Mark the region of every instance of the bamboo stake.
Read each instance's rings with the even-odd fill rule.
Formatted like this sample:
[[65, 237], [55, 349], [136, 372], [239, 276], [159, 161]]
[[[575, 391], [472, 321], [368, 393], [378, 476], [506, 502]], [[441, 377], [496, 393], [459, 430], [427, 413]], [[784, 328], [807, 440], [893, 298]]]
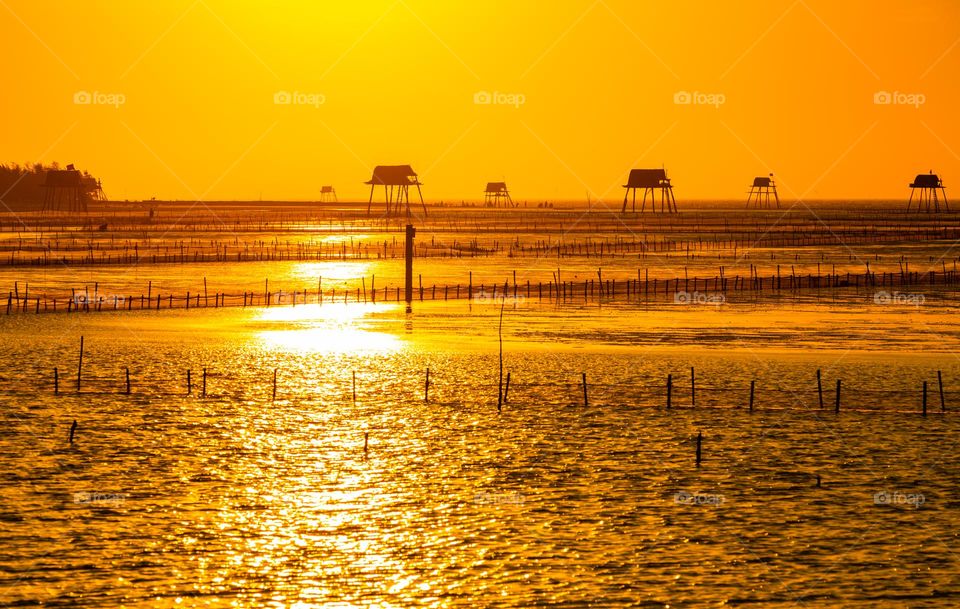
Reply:
[[938, 369], [938, 379], [939, 391], [941, 407], [941, 412], [946, 412], [944, 394], [942, 376], [942, 372]]
[[503, 314], [505, 306], [505, 299], [503, 299], [500, 312], [498, 336], [499, 340], [499, 373], [498, 396], [498, 413], [502, 411], [503, 397], [503, 341], [502, 336]]

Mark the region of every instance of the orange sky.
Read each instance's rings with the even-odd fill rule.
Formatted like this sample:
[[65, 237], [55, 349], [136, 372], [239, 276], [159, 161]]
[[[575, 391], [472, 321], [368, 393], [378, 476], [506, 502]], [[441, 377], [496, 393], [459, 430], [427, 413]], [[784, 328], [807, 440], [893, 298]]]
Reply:
[[[420, 172], [428, 199], [478, 198], [486, 181], [506, 179], [517, 199], [621, 198], [623, 180], [630, 167], [667, 166], [678, 200], [741, 198], [753, 176], [775, 171], [785, 199], [903, 197], [915, 172], [940, 171], [948, 188], [960, 182], [960, 126], [956, 118], [960, 89], [960, 2], [834, 2], [813, 0], [738, 2], [735, 13], [719, 2], [556, 1], [513, 0], [469, 3], [407, 0], [332, 2], [259, 2], [207, 0], [63, 2], [0, 0], [0, 44], [6, 56], [1, 161], [73, 162], [100, 177], [110, 198], [316, 199], [321, 184], [334, 184], [342, 198], [367, 198], [364, 182], [374, 164], [410, 163]], [[900, 92], [894, 104], [876, 104], [876, 92]], [[293, 104], [274, 103], [279, 91], [301, 94]], [[696, 104], [675, 104], [679, 92], [699, 93]], [[492, 104], [475, 104], [475, 93], [500, 93]], [[77, 92], [89, 92], [92, 103], [74, 103]]]

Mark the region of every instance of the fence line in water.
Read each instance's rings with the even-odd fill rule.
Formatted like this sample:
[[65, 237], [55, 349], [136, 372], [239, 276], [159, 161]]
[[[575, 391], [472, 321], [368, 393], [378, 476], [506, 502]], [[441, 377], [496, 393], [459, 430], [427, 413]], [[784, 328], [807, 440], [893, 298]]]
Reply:
[[[743, 251], [750, 249], [884, 244], [942, 241], [948, 244], [960, 238], [955, 214], [906, 214], [902, 210], [878, 209], [865, 212], [830, 210], [815, 214], [806, 210], [786, 210], [782, 213], [696, 211], [678, 215], [628, 216], [587, 210], [545, 213], [504, 210], [481, 213], [442, 209], [417, 221], [422, 233], [465, 235], [448, 243], [432, 238], [430, 245], [417, 243], [417, 257], [474, 257], [501, 254], [518, 257], [565, 257], [644, 256], [648, 254]], [[243, 219], [230, 224], [221, 221], [205, 224], [203, 219], [178, 216], [173, 223], [159, 223], [142, 217], [126, 216], [124, 225], [100, 223], [102, 230], [92, 231], [101, 218], [57, 219], [27, 217], [5, 222], [0, 213], [0, 234], [6, 229], [11, 238], [0, 240], [0, 266], [28, 266], [210, 262], [300, 261], [387, 258], [402, 258], [403, 243], [396, 243], [405, 221], [397, 218], [369, 218], [357, 212], [333, 214], [302, 213], [291, 219]], [[258, 238], [264, 233], [282, 233], [307, 237], [298, 241]], [[178, 234], [230, 234], [233, 238], [174, 238]], [[394, 237], [380, 241], [375, 237], [353, 239], [356, 232]], [[328, 243], [317, 235], [341, 237], [343, 242]]]
[[[418, 243], [416, 247], [417, 257], [437, 259], [489, 257], [503, 255], [513, 258], [645, 258], [651, 255], [681, 256], [690, 259], [733, 253], [733, 258], [746, 256], [755, 250], [782, 248], [833, 246], [847, 247], [886, 244], [952, 242], [960, 239], [960, 227], [919, 233], [880, 235], [870, 232], [840, 235], [835, 231], [813, 236], [785, 236], [764, 231], [739, 239], [720, 238], [658, 239], [626, 240], [590, 239], [555, 242], [551, 240], [535, 240], [532, 244], [497, 240], [482, 243], [476, 238], [465, 241]], [[32, 245], [22, 243], [5, 245], [0, 242], [0, 252], [5, 251], [10, 255], [0, 257], [0, 266], [23, 267], [208, 263], [341, 261], [346, 260], [385, 260], [402, 258], [403, 243], [394, 239], [381, 242], [358, 241], [347, 246], [346, 241], [328, 245], [322, 242], [272, 243], [260, 242], [239, 244], [220, 242], [204, 244], [200, 242], [153, 244], [128, 241], [121, 244], [96, 244], [77, 242], [67, 244], [43, 242]]]
[[[960, 272], [951, 270], [919, 272], [882, 272], [811, 274], [782, 274], [778, 273], [764, 276], [757, 272], [749, 276], [725, 276], [661, 279], [649, 277], [638, 268], [637, 278], [604, 279], [599, 269], [597, 280], [536, 282], [521, 284], [507, 280], [500, 284], [465, 284], [423, 286], [422, 274], [414, 291], [416, 301], [466, 300], [498, 301], [503, 299], [565, 302], [624, 299], [629, 302], [646, 302], [672, 297], [677, 304], [722, 304], [728, 294], [750, 293], [755, 294], [798, 295], [815, 290], [897, 289], [911, 287], [955, 286], [960, 284]], [[368, 292], [365, 277], [362, 287], [324, 290], [319, 279], [317, 289], [270, 291], [268, 279], [263, 292], [244, 291], [240, 294], [197, 292], [188, 291], [182, 294], [100, 295], [96, 286], [93, 295], [85, 292], [64, 299], [30, 296], [28, 284], [21, 296], [18, 283], [8, 294], [5, 314], [23, 313], [120, 311], [207, 308], [292, 306], [330, 302], [354, 303], [401, 302], [402, 286], [375, 287], [375, 276]], [[885, 304], [897, 303], [901, 295], [895, 292], [883, 295], [878, 292], [875, 297], [886, 298]]]
[[[659, 382], [632, 382], [619, 380], [614, 383], [604, 384], [588, 379], [585, 372], [567, 382], [525, 382], [514, 376], [501, 404], [515, 404], [518, 391], [522, 402], [524, 390], [555, 390], [568, 396], [571, 405], [581, 405], [586, 409], [598, 406], [597, 389], [601, 396], [614, 393], [636, 405], [691, 409], [789, 410], [838, 413], [842, 411], [871, 412], [918, 412], [925, 416], [929, 413], [948, 413], [948, 396], [953, 397], [958, 393], [945, 391], [942, 370], [936, 370], [937, 393], [928, 390], [928, 381], [909, 389], [886, 389], [852, 388], [837, 379], [835, 391], [824, 390], [820, 368], [805, 387], [784, 388], [778, 379], [769, 386], [754, 378], [740, 386], [703, 384], [702, 379], [696, 382], [695, 369], [690, 367], [689, 385], [675, 384], [672, 372]], [[116, 378], [91, 375], [84, 370], [83, 357], [84, 344], [81, 336], [75, 390], [61, 391], [59, 367], [54, 368], [49, 379], [40, 381], [39, 391], [47, 390], [58, 396], [91, 394], [90, 386], [94, 385], [102, 394], [164, 396], [179, 395], [218, 399], [213, 381], [225, 376], [202, 367], [202, 378], [199, 388], [195, 387], [191, 368], [172, 384], [182, 384], [180, 391], [169, 392], [170, 383], [151, 387], [144, 393], [135, 376], [132, 382], [129, 367], [124, 367]], [[911, 411], [843, 406], [843, 392], [859, 397], [866, 393], [871, 394], [871, 399], [901, 399], [912, 394], [916, 397], [911, 402], [919, 410]], [[423, 402], [431, 402], [430, 389], [434, 391], [433, 402], [443, 403], [444, 374], [433, 367], [427, 367], [425, 384], [418, 379], [411, 387], [411, 396], [419, 395], [419, 387], [424, 387]], [[276, 401], [278, 393], [284, 399], [284, 384], [278, 384], [278, 373], [283, 369], [274, 367], [263, 370], [268, 401]], [[344, 401], [357, 402], [356, 371], [342, 384]], [[809, 399], [819, 407], [807, 407], [797, 400], [799, 395]], [[361, 384], [360, 403], [369, 395], [380, 395], [376, 392], [363, 393]], [[493, 399], [495, 383], [490, 382], [491, 404], [498, 403]], [[16, 391], [5, 389], [4, 395], [18, 395]], [[704, 406], [704, 393], [708, 398], [710, 405]], [[647, 399], [644, 404], [637, 403], [641, 396]], [[718, 401], [726, 402], [726, 406], [716, 406]], [[617, 403], [606, 400], [605, 405]], [[779, 397], [769, 400], [771, 394]]]

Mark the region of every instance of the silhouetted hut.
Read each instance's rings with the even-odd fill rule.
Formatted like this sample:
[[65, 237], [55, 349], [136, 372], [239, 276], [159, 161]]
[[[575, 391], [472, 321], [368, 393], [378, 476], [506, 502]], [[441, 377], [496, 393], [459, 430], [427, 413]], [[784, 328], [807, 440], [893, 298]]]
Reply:
[[767, 177], [756, 177], [748, 194], [747, 207], [749, 209], [752, 201], [756, 208], [771, 208], [770, 197], [772, 193], [777, 209], [779, 209], [780, 205], [775, 182], [774, 182], [772, 173]]
[[321, 193], [320, 202], [337, 202], [337, 197], [336, 192], [333, 186], [322, 186]]
[[656, 212], [656, 191], [659, 190], [661, 195], [660, 212], [673, 213], [677, 212], [676, 202], [674, 197], [670, 180], [666, 175], [665, 169], [634, 169], [629, 172], [628, 183], [623, 186], [626, 190], [621, 212], [626, 213], [628, 198], [632, 190], [632, 211], [636, 213], [636, 193], [638, 189], [643, 189], [641, 212], [644, 211], [647, 194], [651, 194], [651, 211]]
[[374, 191], [377, 186], [383, 186], [386, 205], [386, 215], [398, 212], [401, 203], [406, 202], [406, 214], [410, 216], [409, 191], [409, 186], [416, 186], [425, 216], [426, 210], [420, 187], [422, 184], [419, 180], [417, 175], [410, 165], [397, 165], [395, 166], [375, 166], [371, 180], [364, 183], [371, 186], [370, 197], [368, 203], [368, 216], [371, 209]]
[[919, 191], [917, 207], [917, 211], [936, 212], [941, 211], [938, 193], [942, 195], [943, 203], [943, 211], [949, 211], [945, 188], [941, 179], [931, 171], [929, 174], [923, 174], [917, 175], [913, 183], [910, 184], [911, 192], [910, 198], [908, 202], [908, 211], [909, 211], [915, 194]]
[[46, 211], [87, 211], [87, 197], [81, 172], [74, 169], [74, 165], [68, 165], [66, 170], [48, 170], [45, 177], [45, 182], [41, 185], [44, 189], [44, 193], [42, 209]]
[[491, 182], [487, 184], [484, 194], [485, 204], [497, 207], [502, 203], [504, 206], [513, 204], [507, 186], [505, 182]]

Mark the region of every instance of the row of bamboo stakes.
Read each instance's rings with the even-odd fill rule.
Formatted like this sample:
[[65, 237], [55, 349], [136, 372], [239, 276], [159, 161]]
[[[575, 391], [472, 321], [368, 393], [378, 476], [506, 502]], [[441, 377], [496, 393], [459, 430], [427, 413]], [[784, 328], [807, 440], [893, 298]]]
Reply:
[[[670, 409], [675, 408], [673, 373], [666, 376], [665, 393], [665, 408]], [[76, 392], [81, 392], [83, 375], [84, 337], [80, 336], [80, 340], [76, 382]], [[505, 386], [499, 388], [498, 412], [502, 405], [509, 403], [509, 392], [512, 375], [507, 371]], [[945, 414], [947, 410], [942, 371], [937, 369], [940, 412]], [[690, 408], [697, 408], [696, 398], [697, 390], [695, 367], [690, 367]], [[816, 369], [816, 380], [819, 410], [824, 410], [825, 406], [821, 369]], [[580, 382], [584, 407], [590, 407], [587, 373], [582, 371]], [[921, 387], [921, 412], [924, 417], [928, 415], [928, 382], [924, 380]], [[755, 408], [756, 379], [752, 379], [749, 386], [748, 411], [753, 412]], [[842, 381], [837, 378], [835, 388], [834, 413], [840, 413]], [[431, 375], [430, 368], [426, 367], [424, 390], [424, 402], [430, 402]], [[273, 368], [271, 400], [276, 401], [277, 397], [279, 368]], [[59, 368], [55, 367], [53, 371], [53, 390], [55, 395], [60, 395], [60, 377]], [[132, 393], [130, 370], [128, 366], [124, 369], [125, 387], [124, 394], [128, 395]], [[186, 369], [186, 395], [193, 395], [192, 369]], [[201, 397], [207, 398], [207, 368], [202, 368]], [[352, 402], [357, 403], [356, 371], [352, 375]]]
[[[419, 300], [480, 300], [493, 302], [520, 298], [567, 302], [577, 299], [626, 297], [641, 300], [681, 294], [705, 294], [752, 293], [830, 289], [891, 288], [953, 286], [960, 284], [960, 272], [952, 270], [934, 271], [871, 272], [838, 274], [781, 274], [778, 266], [777, 273], [765, 276], [756, 271], [749, 276], [726, 276], [721, 266], [719, 275], [707, 278], [692, 277], [667, 279], [649, 278], [648, 271], [637, 269], [637, 279], [604, 279], [600, 269], [597, 279], [569, 280], [558, 279], [559, 270], [553, 274], [555, 281], [520, 284], [515, 279], [489, 285], [472, 283], [472, 270], [469, 283], [426, 287], [420, 274], [417, 291]], [[20, 295], [18, 285], [7, 294], [6, 314], [16, 313], [118, 311], [204, 308], [292, 306], [330, 302], [401, 302], [401, 286], [378, 288], [373, 275], [369, 293], [363, 277], [361, 287], [323, 290], [321, 277], [315, 290], [270, 291], [268, 278], [263, 292], [244, 291], [241, 295], [215, 291], [211, 304], [204, 277], [203, 292], [187, 292], [181, 295], [152, 293], [152, 281], [148, 286], [148, 292], [139, 296], [99, 295], [97, 286], [92, 296], [74, 291], [73, 296], [63, 299], [29, 296], [29, 284]]]
[[[701, 237], [697, 240], [656, 239], [621, 243], [587, 242], [524, 245], [495, 241], [484, 246], [475, 240], [464, 243], [456, 241], [449, 245], [417, 244], [417, 258], [466, 258], [488, 257], [504, 254], [511, 258], [618, 258], [638, 257], [642, 259], [650, 255], [680, 255], [689, 259], [731, 251], [736, 258], [758, 248], [775, 248], [835, 246], [841, 243], [846, 247], [902, 242], [908, 238], [914, 242], [939, 241], [952, 241], [960, 239], [960, 227], [950, 233], [946, 229], [928, 234], [884, 235], [869, 233], [859, 237], [839, 236], [833, 233], [818, 237], [782, 237], [761, 233], [745, 239], [706, 241]], [[182, 246], [157, 245], [154, 253], [141, 253], [139, 244], [117, 249], [105, 249], [101, 246], [76, 249], [77, 254], [67, 255], [66, 250], [42, 246], [38, 256], [30, 255], [31, 247], [9, 250], [10, 255], [0, 259], [1, 266], [85, 266], [96, 265], [270, 262], [311, 262], [357, 260], [388, 260], [403, 257], [402, 244], [385, 242], [372, 244], [360, 243], [348, 248], [344, 242], [332, 245], [299, 243], [281, 248], [238, 246], [218, 245], [211, 249], [196, 247], [189, 249]]]
[[[216, 209], [191, 206], [189, 216], [171, 206], [170, 202], [164, 202], [152, 217], [143, 212], [118, 209], [111, 212], [93, 211], [86, 214], [70, 213], [34, 213], [0, 214], [0, 231], [34, 230], [48, 232], [98, 231], [104, 223], [112, 230], [132, 231], [147, 228], [165, 229], [175, 226], [195, 231], [254, 232], [276, 229], [301, 230], [305, 226], [331, 229], [353, 223], [369, 230], [389, 230], [404, 223], [403, 217], [367, 216], [365, 208], [345, 209], [318, 208], [310, 204], [298, 210], [282, 209], [266, 210], [261, 203], [258, 209], [242, 209], [232, 205]], [[815, 217], [825, 222], [840, 221], [855, 221], [863, 224], [884, 221], [938, 224], [954, 217], [955, 211], [935, 215], [907, 210], [900, 206], [860, 206], [852, 208], [848, 205], [813, 209], [803, 206], [771, 211], [715, 208], [686, 209], [683, 213], [667, 215], [611, 213], [612, 209], [575, 207], [544, 209], [495, 209], [448, 207], [434, 207], [422, 221], [453, 228], [503, 225], [538, 226], [561, 223], [584, 224], [590, 227], [636, 223], [673, 226], [689, 223], [720, 223], [734, 227], [755, 224], [762, 220], [779, 219], [789, 225], [800, 219]]]
[[[804, 207], [770, 214], [698, 210], [679, 215], [621, 216], [602, 210], [589, 211], [575, 209], [545, 213], [519, 210], [484, 213], [442, 209], [422, 220], [421, 230], [439, 235], [474, 233], [478, 236], [465, 243], [436, 243], [418, 248], [421, 256], [476, 256], [508, 251], [510, 256], [593, 256], [777, 247], [871, 244], [905, 241], [956, 240], [960, 235], [952, 215], [906, 214], [900, 209], [821, 210], [815, 214]], [[17, 233], [18, 239], [0, 239], [0, 251], [12, 252], [0, 261], [16, 265], [41, 264], [100, 264], [166, 262], [306, 260], [384, 257], [400, 258], [398, 243], [371, 239], [369, 243], [353, 239], [351, 233], [400, 234], [403, 227], [400, 219], [369, 218], [359, 210], [345, 211], [306, 209], [296, 213], [247, 212], [228, 208], [207, 217], [199, 207], [188, 216], [174, 213], [166, 223], [139, 214], [66, 217], [22, 214], [5, 221], [0, 213], [0, 232]], [[269, 243], [259, 237], [265, 232], [286, 233], [307, 238], [281, 243], [278, 236]], [[495, 235], [512, 232], [516, 239], [480, 245], [479, 235]], [[178, 238], [177, 233], [210, 234], [229, 233], [234, 239]], [[343, 242], [331, 243], [315, 237], [319, 234], [345, 237]], [[546, 239], [521, 243], [520, 235], [547, 235]], [[40, 256], [15, 256], [19, 253], [39, 252]], [[587, 235], [607, 234], [598, 242]], [[582, 242], [564, 237], [586, 235]], [[82, 254], [66, 256], [71, 250]], [[34, 237], [24, 239], [24, 231]]]

